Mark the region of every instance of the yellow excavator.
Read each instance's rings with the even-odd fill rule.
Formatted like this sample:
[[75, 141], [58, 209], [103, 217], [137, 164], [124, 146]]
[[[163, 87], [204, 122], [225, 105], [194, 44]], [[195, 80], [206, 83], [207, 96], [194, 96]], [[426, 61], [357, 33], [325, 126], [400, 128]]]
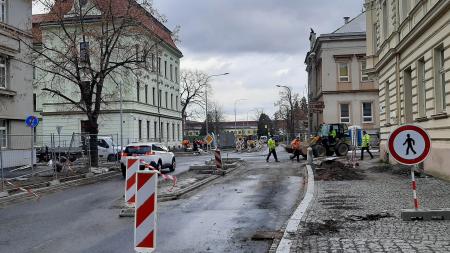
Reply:
[[302, 156], [306, 158], [307, 152], [307, 148], [310, 147], [313, 149], [313, 153], [314, 157], [331, 156], [334, 154], [337, 156], [345, 156], [349, 152], [351, 140], [348, 131], [348, 125], [341, 123], [334, 123], [332, 124], [322, 124], [318, 133], [307, 141], [301, 143], [301, 150]]

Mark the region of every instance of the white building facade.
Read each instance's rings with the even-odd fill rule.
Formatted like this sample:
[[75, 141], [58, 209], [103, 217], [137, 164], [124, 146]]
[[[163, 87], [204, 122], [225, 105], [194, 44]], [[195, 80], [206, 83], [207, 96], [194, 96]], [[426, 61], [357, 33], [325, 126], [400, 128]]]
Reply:
[[450, 119], [448, 115], [450, 108], [450, 0], [429, 0], [425, 1], [395, 0], [372, 1], [366, 0], [365, 5], [367, 12], [367, 73], [374, 77], [379, 86], [381, 141], [381, 158], [393, 162], [386, 149], [386, 142], [389, 135], [397, 126], [404, 124], [416, 124], [426, 129], [431, 137], [432, 143], [431, 153], [422, 165], [427, 172], [436, 176], [450, 179], [450, 137]]
[[363, 71], [366, 65], [366, 44], [365, 21], [365, 13], [363, 13], [351, 20], [346, 17], [344, 25], [333, 32], [328, 34], [322, 34], [316, 38], [315, 32], [311, 31], [310, 38], [311, 48], [306, 57], [305, 62], [307, 66], [308, 78], [309, 100], [314, 103], [321, 102], [325, 105], [322, 112], [318, 111], [311, 111], [310, 118], [311, 129], [314, 134], [322, 123], [344, 123], [348, 125], [356, 125], [361, 127], [366, 130], [371, 134], [376, 135], [379, 129], [378, 107], [378, 87]]
[[[101, 112], [98, 120], [99, 128], [99, 135], [111, 135], [117, 144], [120, 144], [121, 127], [123, 135], [122, 140], [124, 145], [132, 142], [145, 141], [155, 141], [163, 143], [170, 147], [176, 147], [181, 146], [182, 136], [182, 130], [180, 96], [180, 61], [182, 54], [171, 38], [171, 31], [155, 19], [151, 19], [162, 37], [158, 37], [159, 42], [155, 50], [141, 66], [137, 76], [130, 75], [118, 81], [107, 78], [104, 85], [111, 95], [101, 106]], [[44, 94], [37, 88], [35, 92], [38, 98], [36, 108], [42, 118], [42, 123], [38, 131], [44, 136], [56, 132], [57, 127], [61, 127], [61, 135], [69, 136], [73, 133], [84, 133], [87, 118], [84, 113], [76, 109], [65, 101]], [[35, 41], [36, 48], [43, 44], [51, 42], [45, 40], [51, 39], [54, 27], [51, 22], [42, 22], [45, 17], [38, 15], [33, 17], [33, 26], [39, 29], [41, 41]], [[156, 43], [154, 38], [149, 37], [138, 43], [131, 41], [138, 47], [145, 43]], [[122, 100], [120, 100], [120, 87], [122, 87]], [[122, 123], [120, 119], [122, 103]], [[40, 78], [38, 73], [35, 82]]]

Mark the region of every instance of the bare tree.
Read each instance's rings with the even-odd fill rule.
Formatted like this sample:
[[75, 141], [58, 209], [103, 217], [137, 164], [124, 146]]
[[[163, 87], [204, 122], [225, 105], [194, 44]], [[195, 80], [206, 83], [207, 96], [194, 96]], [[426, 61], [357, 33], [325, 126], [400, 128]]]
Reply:
[[[156, 71], [160, 72], [160, 64], [158, 60], [156, 69], [153, 60], [159, 58], [160, 52], [158, 46], [164, 43], [175, 45], [162, 24], [166, 19], [158, 14], [149, 0], [33, 0], [47, 8], [49, 13], [38, 16], [39, 22], [33, 24], [33, 32], [36, 40], [32, 45], [23, 40], [24, 44], [32, 49], [33, 66], [39, 71], [41, 76], [34, 86], [42, 90], [45, 96], [50, 96], [63, 106], [67, 106], [71, 110], [81, 111], [86, 117], [86, 132], [92, 136], [90, 141], [91, 161], [93, 166], [98, 165], [97, 136], [99, 129], [98, 120], [102, 110], [113, 99], [118, 97], [118, 84], [131, 85], [136, 85], [136, 81], [146, 76], [158, 80]], [[104, 85], [108, 83], [117, 85]], [[124, 88], [129, 91], [129, 86]], [[161, 18], [158, 21], [155, 16]]]
[[208, 75], [202, 71], [196, 70], [184, 70], [181, 74], [180, 82], [181, 104], [181, 109], [183, 128], [184, 130], [186, 120], [188, 119], [190, 115], [194, 114], [194, 115], [198, 114], [195, 108], [196, 105], [201, 108], [205, 108], [205, 90], [208, 80]]
[[297, 129], [296, 128], [296, 112], [300, 107], [300, 98], [298, 93], [292, 93], [288, 87], [287, 89], [280, 91], [280, 99], [274, 105], [279, 107], [276, 113], [276, 119], [281, 119], [286, 121], [286, 128], [287, 134], [295, 134]]

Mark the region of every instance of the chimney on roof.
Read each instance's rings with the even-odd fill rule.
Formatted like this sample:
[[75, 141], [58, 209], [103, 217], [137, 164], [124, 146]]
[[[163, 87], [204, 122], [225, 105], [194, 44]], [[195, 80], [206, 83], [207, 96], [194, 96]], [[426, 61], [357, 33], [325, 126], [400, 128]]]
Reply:
[[346, 25], [349, 21], [350, 17], [346, 16], [347, 17], [343, 17], [345, 22]]

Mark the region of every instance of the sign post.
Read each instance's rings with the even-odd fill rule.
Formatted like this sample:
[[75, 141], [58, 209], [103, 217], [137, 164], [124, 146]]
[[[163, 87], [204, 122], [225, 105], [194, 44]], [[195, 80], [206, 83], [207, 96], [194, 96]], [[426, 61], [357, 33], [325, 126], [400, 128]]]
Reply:
[[27, 126], [29, 126], [31, 130], [31, 163], [30, 161], [31, 169], [31, 175], [33, 178], [34, 174], [34, 135], [34, 128], [39, 124], [39, 120], [37, 117], [33, 116], [28, 116], [25, 122]]
[[[414, 125], [402, 125], [393, 131], [388, 138], [388, 149], [391, 156], [398, 162], [402, 164], [411, 166], [411, 183], [413, 195], [414, 210], [412, 212], [407, 210], [402, 210], [402, 218], [406, 220], [414, 218], [423, 219], [423, 210], [420, 212], [422, 216], [417, 216], [417, 212], [419, 211], [419, 203], [416, 191], [417, 187], [414, 173], [419, 163], [423, 162], [426, 159], [430, 152], [431, 146], [431, 141], [426, 131], [421, 127]], [[417, 217], [410, 216], [415, 214]]]

